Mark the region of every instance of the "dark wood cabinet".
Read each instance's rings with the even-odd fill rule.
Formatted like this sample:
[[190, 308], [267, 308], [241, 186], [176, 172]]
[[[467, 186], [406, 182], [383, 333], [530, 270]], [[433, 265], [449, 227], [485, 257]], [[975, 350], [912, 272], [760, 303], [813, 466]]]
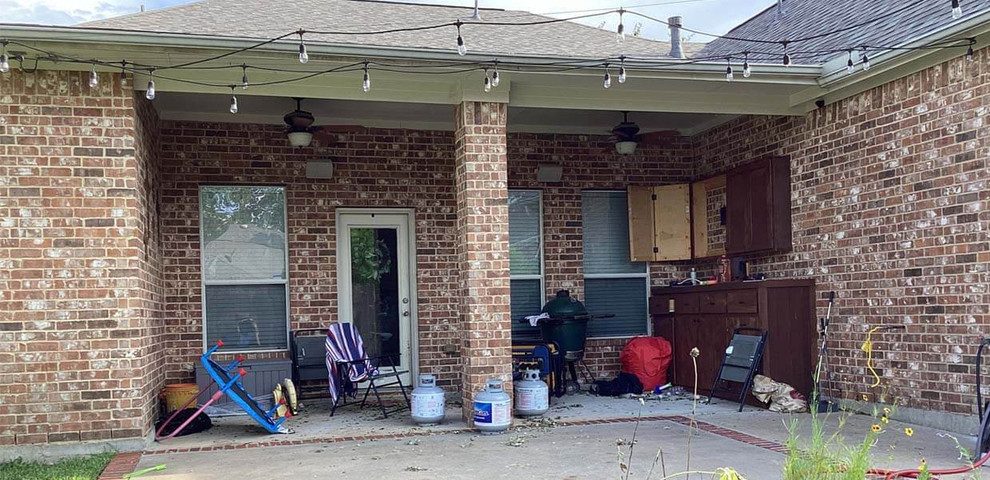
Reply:
[[785, 251], [791, 249], [791, 225], [790, 176], [789, 159], [785, 157], [769, 157], [752, 162], [733, 169], [726, 173], [726, 252], [730, 255], [767, 251]]
[[760, 328], [769, 332], [762, 364], [763, 373], [775, 380], [787, 383], [809, 398], [813, 384], [812, 380], [817, 338], [814, 304], [815, 282], [810, 279], [793, 280], [771, 280], [756, 282], [732, 282], [709, 286], [653, 288], [650, 305], [655, 335], [660, 335], [670, 340], [673, 346], [673, 383], [689, 389], [694, 387], [694, 371], [689, 353], [693, 347], [698, 347], [701, 353], [697, 360], [699, 392], [707, 395], [714, 381], [721, 359], [735, 329], [744, 326]]

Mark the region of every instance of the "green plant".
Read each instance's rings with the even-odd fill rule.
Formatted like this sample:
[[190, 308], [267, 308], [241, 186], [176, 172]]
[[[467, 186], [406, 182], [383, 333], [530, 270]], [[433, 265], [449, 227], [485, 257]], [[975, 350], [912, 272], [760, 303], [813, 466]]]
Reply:
[[27, 462], [20, 459], [0, 464], [0, 480], [95, 480], [106, 467], [116, 452], [107, 452], [90, 456], [76, 457], [66, 459], [53, 464], [47, 464], [35, 462]]

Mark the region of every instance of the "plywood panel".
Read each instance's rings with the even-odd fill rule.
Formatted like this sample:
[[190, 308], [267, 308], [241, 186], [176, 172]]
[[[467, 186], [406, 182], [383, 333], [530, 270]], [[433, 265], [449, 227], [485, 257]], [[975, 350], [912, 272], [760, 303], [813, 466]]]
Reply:
[[656, 201], [654, 207], [654, 229], [656, 233], [655, 241], [659, 251], [656, 256], [656, 260], [678, 260], [691, 259], [691, 242], [690, 189], [689, 184], [678, 184], [655, 187]]
[[627, 191], [628, 215], [629, 223], [630, 261], [655, 261], [654, 246], [655, 229], [654, 224], [653, 191], [652, 187], [628, 186]]

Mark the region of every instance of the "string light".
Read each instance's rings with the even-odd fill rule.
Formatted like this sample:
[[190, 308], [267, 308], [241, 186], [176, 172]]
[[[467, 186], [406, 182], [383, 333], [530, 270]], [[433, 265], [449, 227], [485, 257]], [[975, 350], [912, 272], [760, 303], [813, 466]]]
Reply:
[[609, 70], [609, 64], [606, 63], [604, 67], [605, 67], [605, 70], [603, 82], [603, 86], [606, 90], [607, 89], [611, 87], [611, 76]]
[[121, 60], [121, 70], [120, 74], [119, 83], [120, 87], [122, 88], [126, 87], [127, 82], [127, 78], [126, 65], [127, 64], [126, 60]]
[[616, 32], [617, 34], [617, 41], [622, 42], [625, 38], [625, 34], [623, 21], [623, 17], [624, 9], [620, 8], [618, 11], [619, 18]]
[[850, 49], [848, 52], [847, 66], [846, 68], [848, 73], [853, 73], [855, 70], [855, 66], [853, 58], [853, 50]]
[[494, 70], [492, 74], [492, 86], [497, 88], [500, 82], [500, 77], [498, 67], [499, 60], [497, 59], [495, 60], [494, 61]]
[[308, 62], [309, 58], [306, 46], [303, 40], [303, 36], [305, 31], [301, 29], [297, 32], [299, 36], [299, 45], [298, 49], [299, 53], [299, 61], [304, 64]]
[[459, 19], [456, 21], [457, 37], [456, 41], [457, 47], [457, 51], [459, 55], [463, 56], [467, 54], [467, 49], [463, 38], [461, 34], [461, 27], [463, 24]]
[[369, 62], [365, 61], [363, 67], [363, 73], [362, 90], [366, 93], [370, 91], [371, 87], [371, 82], [369, 70]]
[[951, 0], [952, 16], [953, 19], [958, 19], [962, 16], [963, 12], [960, 4], [960, 0]]
[[791, 58], [787, 51], [787, 47], [789, 42], [786, 41], [782, 42], [781, 41], [783, 48], [784, 51], [782, 59], [782, 64], [786, 67], [791, 65]]
[[247, 72], [247, 68], [248, 68], [246, 64], [242, 64], [242, 75], [241, 88], [243, 89], [247, 89], [249, 85], [249, 82]]
[[484, 71], [485, 75], [484, 82], [484, 91], [486, 92], [490, 92], [492, 88], [492, 84], [491, 79], [488, 72], [488, 68], [485, 68]]
[[731, 64], [731, 57], [727, 57], [726, 79], [730, 83], [734, 78], [733, 70]]
[[150, 78], [147, 87], [146, 93], [145, 95], [148, 100], [154, 100], [156, 93], [155, 89], [154, 72], [154, 68], [149, 71]]
[[749, 78], [751, 76], [752, 72], [748, 59], [749, 52], [744, 52], [743, 75], [745, 78]]
[[618, 83], [623, 84], [626, 82], [627, 78], [626, 70], [624, 66], [624, 62], [625, 56], [620, 56], [620, 65], [618, 71]]
[[236, 95], [234, 93], [236, 86], [232, 85], [230, 86], [231, 92], [231, 99], [230, 106], [229, 110], [231, 114], [236, 114], [238, 111], [238, 104]]
[[95, 63], [91, 65], [91, 69], [89, 75], [89, 81], [88, 83], [90, 88], [97, 88], [99, 84], [99, 80], [98, 75], [96, 71]]
[[974, 52], [973, 45], [976, 41], [974, 39], [970, 39], [970, 43], [968, 47], [967, 48], [966, 54], [965, 56], [967, 61], [972, 62], [974, 61]]
[[5, 39], [0, 45], [0, 73], [8, 73], [10, 69], [9, 58], [6, 52], [7, 41]]
[[864, 48], [861, 54], [861, 60], [863, 68], [864, 71], [869, 70], [871, 66], [870, 63], [869, 57], [865, 48]]

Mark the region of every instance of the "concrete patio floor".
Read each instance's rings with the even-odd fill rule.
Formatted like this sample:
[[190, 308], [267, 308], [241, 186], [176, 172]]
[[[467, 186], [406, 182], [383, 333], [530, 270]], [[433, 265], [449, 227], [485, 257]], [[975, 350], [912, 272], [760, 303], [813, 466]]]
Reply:
[[[556, 400], [549, 412], [537, 420], [517, 420], [515, 428], [500, 435], [483, 436], [471, 431], [460, 420], [460, 408], [451, 406], [444, 425], [423, 428], [413, 425], [406, 411], [382, 421], [374, 410], [345, 410], [330, 418], [323, 402], [312, 403], [301, 416], [291, 419], [294, 435], [267, 435], [243, 416], [219, 419], [210, 431], [158, 443], [144, 453], [138, 468], [166, 463], [167, 470], [149, 475], [147, 479], [190, 480], [241, 478], [286, 479], [292, 478], [513, 479], [528, 478], [572, 480], [614, 478], [619, 474], [616, 440], [631, 440], [641, 410], [639, 400], [602, 398], [588, 395], [570, 395]], [[782, 415], [751, 407], [739, 414], [732, 403], [718, 400], [712, 405], [698, 404], [698, 429], [692, 434], [691, 469], [707, 470], [731, 466], [749, 479], [780, 479], [785, 456], [781, 447], [788, 437], [787, 424], [793, 419], [800, 421], [800, 439], [809, 438], [810, 415]], [[645, 479], [658, 449], [662, 449], [668, 475], [686, 468], [688, 421], [692, 403], [687, 396], [676, 399], [649, 399], [643, 409], [629, 478]], [[875, 467], [916, 467], [923, 456], [934, 467], [962, 465], [955, 443], [935, 429], [915, 426], [911, 438], [902, 432], [906, 424], [891, 421], [872, 450]], [[849, 416], [843, 430], [853, 443], [865, 433], [875, 421], [867, 415]], [[839, 422], [838, 413], [827, 419], [831, 429]], [[972, 438], [958, 437], [964, 446], [972, 447]], [[649, 478], [661, 478], [659, 465]]]

